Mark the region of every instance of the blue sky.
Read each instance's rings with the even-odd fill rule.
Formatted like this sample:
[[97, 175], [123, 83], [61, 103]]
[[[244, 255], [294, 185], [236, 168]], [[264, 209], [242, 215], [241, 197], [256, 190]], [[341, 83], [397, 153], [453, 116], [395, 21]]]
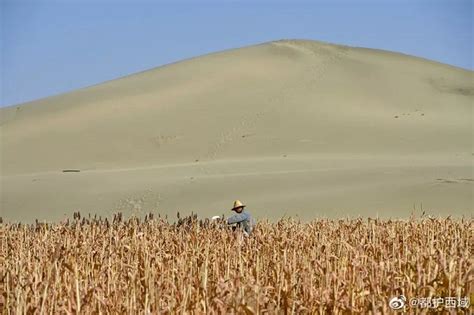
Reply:
[[392, 1], [388, 0], [278, 1], [172, 1], [52, 0], [46, 1], [0, 0], [1, 53], [0, 106], [12, 105], [66, 92], [187, 58], [217, 51], [285, 38], [311, 39], [349, 45], [390, 50], [426, 58], [468, 69], [473, 69], [473, 7], [471, 0], [434, 0], [426, 1], [406, 0]]

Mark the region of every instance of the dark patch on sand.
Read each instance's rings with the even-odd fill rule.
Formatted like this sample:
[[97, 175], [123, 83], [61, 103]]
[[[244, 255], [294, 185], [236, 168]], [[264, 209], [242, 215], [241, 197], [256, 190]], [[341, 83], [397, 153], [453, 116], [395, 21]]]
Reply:
[[61, 171], [64, 173], [76, 172], [80, 172], [80, 170], [78, 169], [65, 169]]
[[467, 96], [474, 96], [474, 85], [469, 86], [468, 84], [464, 84], [453, 82], [447, 80], [442, 78], [440, 79], [435, 79], [431, 78], [429, 79], [428, 80], [429, 84], [433, 87], [438, 91], [442, 93], [446, 93], [462, 95]]

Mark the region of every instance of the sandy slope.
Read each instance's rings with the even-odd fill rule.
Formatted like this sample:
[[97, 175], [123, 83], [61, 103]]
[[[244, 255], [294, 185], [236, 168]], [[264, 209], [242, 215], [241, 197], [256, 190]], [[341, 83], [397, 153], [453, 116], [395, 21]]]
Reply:
[[[1, 216], [9, 220], [58, 219], [77, 211], [108, 214], [118, 210], [144, 212], [151, 210], [173, 216], [179, 208], [183, 214], [194, 210], [202, 217], [226, 212], [234, 199], [242, 199], [257, 217], [275, 218], [284, 214], [310, 218], [318, 216], [373, 215], [400, 217], [409, 215], [415, 204], [432, 214], [470, 214], [473, 209], [473, 130], [474, 76], [472, 72], [418, 58], [382, 51], [331, 45], [309, 41], [280, 41], [203, 56], [158, 68], [70, 93], [0, 110], [1, 156]], [[80, 169], [81, 173], [63, 173], [62, 169]]]

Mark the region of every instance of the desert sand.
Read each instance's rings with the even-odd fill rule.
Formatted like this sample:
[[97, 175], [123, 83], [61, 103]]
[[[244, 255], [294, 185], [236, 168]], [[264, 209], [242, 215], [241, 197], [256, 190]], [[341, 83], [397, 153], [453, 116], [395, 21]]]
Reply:
[[401, 218], [424, 211], [430, 215], [471, 216], [474, 210], [473, 135], [474, 72], [419, 58], [391, 52], [300, 40], [282, 40], [203, 56], [160, 67], [90, 87], [24, 104], [0, 109], [1, 161], [1, 217], [9, 221], [58, 220], [69, 217], [76, 211], [104, 216], [120, 211], [126, 214], [144, 214], [151, 211], [174, 219], [178, 210], [181, 214], [196, 213], [202, 218], [223, 214], [227, 215], [234, 199], [241, 199], [256, 218], [273, 220], [285, 215], [304, 219], [366, 216], [388, 218]]

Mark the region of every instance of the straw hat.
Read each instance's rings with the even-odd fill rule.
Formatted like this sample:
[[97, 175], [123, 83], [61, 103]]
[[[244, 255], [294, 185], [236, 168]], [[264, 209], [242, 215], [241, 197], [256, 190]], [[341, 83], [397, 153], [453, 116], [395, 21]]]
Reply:
[[241, 207], [245, 207], [244, 203], [243, 205], [242, 202], [239, 200], [235, 200], [234, 203], [233, 208], [230, 210], [235, 210], [237, 208]]

